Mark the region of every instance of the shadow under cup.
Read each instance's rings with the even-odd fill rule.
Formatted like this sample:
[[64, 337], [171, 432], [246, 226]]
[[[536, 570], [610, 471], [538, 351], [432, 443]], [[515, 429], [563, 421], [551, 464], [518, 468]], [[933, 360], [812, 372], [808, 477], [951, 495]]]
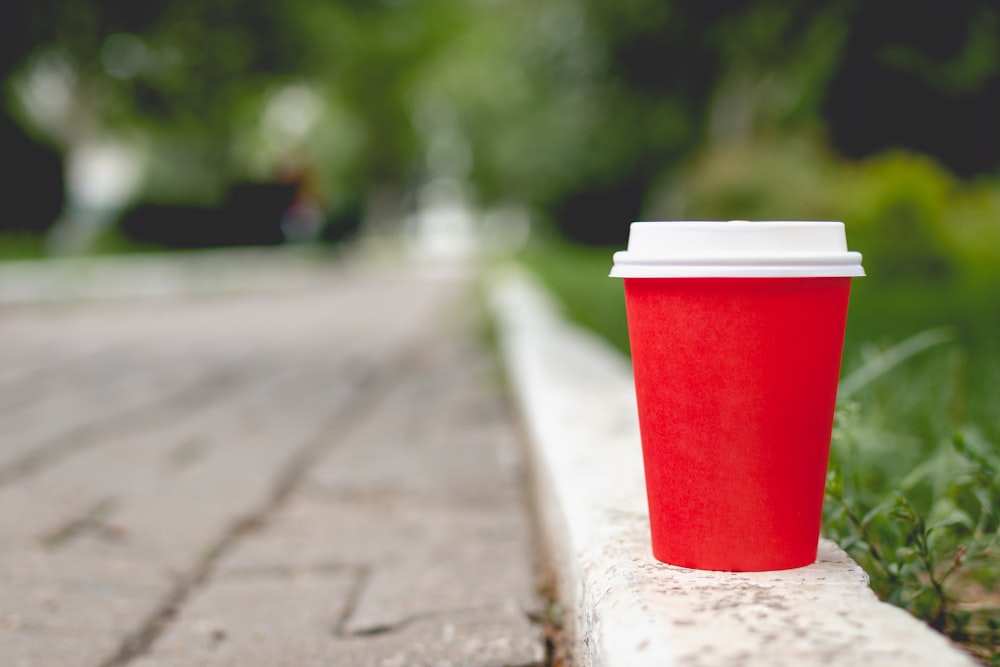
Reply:
[[650, 515], [653, 556], [667, 563], [696, 569], [747, 571], [787, 569], [812, 564], [816, 559], [831, 435], [851, 280], [850, 276], [823, 277], [625, 277], [624, 285]]

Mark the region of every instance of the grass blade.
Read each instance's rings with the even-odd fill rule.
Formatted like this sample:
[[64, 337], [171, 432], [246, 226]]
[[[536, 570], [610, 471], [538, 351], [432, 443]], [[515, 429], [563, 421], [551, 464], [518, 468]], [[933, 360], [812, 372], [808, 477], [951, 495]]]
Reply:
[[932, 347], [954, 340], [954, 334], [949, 328], [936, 328], [923, 331], [892, 346], [866, 362], [846, 376], [840, 382], [837, 395], [838, 401], [848, 398], [880, 377], [914, 356]]

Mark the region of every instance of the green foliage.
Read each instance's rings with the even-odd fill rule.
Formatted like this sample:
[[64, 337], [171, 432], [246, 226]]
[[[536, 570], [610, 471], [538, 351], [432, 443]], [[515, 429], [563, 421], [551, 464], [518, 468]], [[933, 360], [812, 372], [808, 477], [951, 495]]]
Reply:
[[[869, 574], [873, 590], [881, 598], [904, 608], [984, 658], [995, 661], [1000, 649], [1000, 538], [997, 509], [1000, 504], [1000, 448], [970, 430], [957, 432], [950, 441], [935, 447], [924, 464], [892, 486], [864, 487], [858, 484], [858, 469], [865, 465], [866, 458], [857, 454], [880, 444], [866, 440], [858, 424], [861, 412], [857, 404], [847, 403], [839, 406], [833, 442], [833, 461], [828, 479], [824, 515], [824, 534], [838, 542]], [[920, 485], [939, 486], [926, 507], [918, 507], [908, 496], [920, 496]], [[905, 471], [897, 467], [896, 476]]]
[[36, 259], [45, 256], [45, 240], [42, 236], [25, 232], [5, 232], [0, 235], [0, 261], [5, 260]]
[[855, 180], [851, 200], [844, 210], [843, 218], [852, 222], [852, 241], [859, 247], [863, 247], [869, 261], [885, 275], [900, 278], [924, 277], [934, 279], [950, 277], [958, 261], [948, 241], [948, 208], [959, 186], [950, 175], [928, 158], [900, 152], [894, 152], [865, 162], [851, 175]]
[[849, 244], [864, 253], [867, 272], [875, 283], [925, 281], [962, 283], [962, 289], [977, 289], [973, 282], [994, 281], [1000, 276], [1000, 188], [995, 179], [963, 184], [929, 158], [900, 150], [881, 154], [858, 163], [843, 162], [826, 151], [818, 140], [802, 134], [746, 143], [728, 144], [705, 152], [687, 170], [679, 182], [670, 185], [684, 194], [682, 207], [665, 213], [688, 219], [829, 219], [846, 221]]
[[[995, 412], [1000, 393], [996, 380], [1000, 365], [1000, 349], [995, 338], [996, 315], [991, 290], [939, 285], [932, 292], [924, 281], [869, 288], [853, 303], [845, 374], [835, 420], [824, 519], [824, 533], [848, 551], [870, 575], [873, 589], [880, 597], [905, 608], [967, 647], [984, 660], [996, 660], [1000, 646], [1000, 540], [997, 509], [1000, 503], [1000, 417]], [[886, 338], [887, 332], [929, 323], [948, 323], [952, 328], [925, 330], [892, 345], [858, 341]]]
[[845, 178], [837, 163], [825, 153], [819, 142], [806, 135], [789, 135], [758, 142], [737, 142], [705, 151], [685, 169], [679, 178], [667, 184], [682, 194], [680, 210], [654, 211], [655, 218], [704, 219], [846, 219], [837, 215], [844, 189], [841, 185]]

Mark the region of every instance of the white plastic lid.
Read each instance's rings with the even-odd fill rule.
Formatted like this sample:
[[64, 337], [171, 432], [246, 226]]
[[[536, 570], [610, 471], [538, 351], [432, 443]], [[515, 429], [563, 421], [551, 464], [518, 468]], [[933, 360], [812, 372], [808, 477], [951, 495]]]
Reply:
[[844, 223], [833, 221], [655, 221], [631, 223], [627, 250], [615, 253], [611, 277], [633, 278], [686, 277], [855, 277], [864, 275], [860, 253], [847, 250]]

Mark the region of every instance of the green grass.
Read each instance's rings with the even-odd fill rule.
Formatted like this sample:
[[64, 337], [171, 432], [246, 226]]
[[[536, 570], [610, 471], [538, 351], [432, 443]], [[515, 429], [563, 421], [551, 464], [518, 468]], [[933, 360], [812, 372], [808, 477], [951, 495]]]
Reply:
[[595, 248], [555, 242], [529, 246], [521, 258], [527, 266], [537, 274], [559, 299], [567, 317], [595, 331], [623, 352], [628, 353], [628, 334], [622, 285], [621, 280], [608, 278], [612, 263], [612, 254], [618, 248]]
[[[880, 597], [906, 609], [966, 647], [984, 663], [1000, 666], [1000, 399], [1000, 278], [958, 279], [942, 282], [914, 280], [895, 282], [865, 277], [854, 282], [843, 361], [842, 393], [837, 408], [824, 519], [824, 534], [841, 544], [871, 576], [872, 588]], [[531, 247], [522, 259], [561, 300], [568, 317], [598, 332], [627, 355], [627, 330], [621, 281], [607, 277], [614, 248], [582, 248], [560, 244]]]
[[37, 259], [46, 256], [46, 244], [43, 236], [27, 232], [5, 231], [0, 234], [0, 261], [30, 259]]

